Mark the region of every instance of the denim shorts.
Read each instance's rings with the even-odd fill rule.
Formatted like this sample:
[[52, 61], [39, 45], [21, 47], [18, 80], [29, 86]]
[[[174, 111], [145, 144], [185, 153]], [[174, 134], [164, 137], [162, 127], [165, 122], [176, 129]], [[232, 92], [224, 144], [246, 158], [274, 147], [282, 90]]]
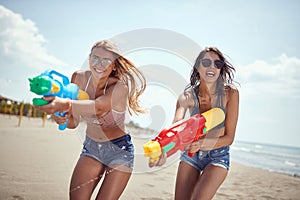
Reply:
[[204, 170], [208, 165], [212, 165], [219, 166], [225, 168], [229, 171], [230, 163], [230, 159], [229, 146], [225, 146], [220, 148], [208, 151], [204, 151], [200, 150], [198, 152], [197, 151], [193, 157], [189, 157], [188, 152], [186, 151], [181, 154], [180, 160], [187, 163], [195, 168], [200, 171]]
[[87, 136], [83, 144], [83, 147], [82, 152], [80, 156], [88, 156], [93, 158], [105, 165], [111, 167], [114, 165], [121, 165], [131, 168], [129, 169], [133, 169], [134, 159], [134, 147], [129, 134], [127, 134], [123, 136], [109, 141], [101, 142], [97, 142], [93, 140]]

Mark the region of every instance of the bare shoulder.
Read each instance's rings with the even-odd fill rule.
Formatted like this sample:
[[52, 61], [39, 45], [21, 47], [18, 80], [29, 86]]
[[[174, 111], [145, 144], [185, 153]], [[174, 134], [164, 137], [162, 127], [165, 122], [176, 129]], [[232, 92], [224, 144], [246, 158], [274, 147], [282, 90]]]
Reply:
[[237, 88], [234, 88], [230, 86], [226, 86], [225, 89], [228, 101], [234, 102], [238, 102], [239, 100], [239, 92]]
[[178, 102], [182, 107], [187, 108], [192, 107], [194, 106], [193, 93], [191, 88], [189, 88], [185, 90], [179, 95], [178, 100]]
[[121, 112], [125, 111], [127, 106], [128, 99], [129, 91], [127, 84], [120, 80], [116, 78], [110, 78], [108, 83], [107, 94], [111, 98], [112, 102], [112, 106], [114, 110]]
[[128, 95], [129, 89], [128, 90], [128, 85], [123, 81], [116, 78], [110, 78], [109, 82], [108, 83], [108, 90], [110, 90], [114, 93], [118, 94], [118, 96], [121, 95]]
[[109, 83], [109, 86], [117, 87], [121, 89], [128, 89], [128, 85], [123, 81], [119, 79], [112, 77], [110, 77], [109, 80], [108, 85]]
[[86, 81], [89, 77], [91, 73], [89, 70], [79, 70], [75, 71], [72, 75], [71, 82], [76, 84], [80, 86], [83, 86], [86, 82]]

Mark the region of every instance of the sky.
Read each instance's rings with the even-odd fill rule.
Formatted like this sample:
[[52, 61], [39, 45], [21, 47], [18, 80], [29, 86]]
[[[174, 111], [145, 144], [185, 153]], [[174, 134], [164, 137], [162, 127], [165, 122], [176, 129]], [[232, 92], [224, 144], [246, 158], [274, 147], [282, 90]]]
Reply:
[[143, 105], [149, 109], [149, 114], [141, 116], [134, 116], [128, 118], [144, 127], [159, 130], [169, 125], [173, 119], [177, 95], [184, 89], [189, 77], [191, 66], [202, 48], [208, 46], [216, 46], [224, 53], [236, 69], [235, 80], [240, 84], [238, 88], [240, 92], [240, 111], [235, 140], [300, 147], [300, 132], [298, 124], [298, 118], [300, 94], [300, 30], [299, 26], [300, 16], [299, 12], [300, 2], [296, 0], [285, 1], [281, 0], [271, 1], [267, 0], [241, 1], [236, 0], [204, 1], [197, 0], [183, 1], [178, 0], [170, 1], [136, 1], [107, 1], [85, 0], [45, 1], [29, 0], [25, 1], [15, 0], [0, 0], [0, 95], [20, 101], [30, 102], [35, 95], [29, 92], [28, 78], [36, 76], [49, 68], [54, 69], [70, 77], [75, 70], [82, 69], [87, 69], [86, 62], [91, 46], [97, 41], [104, 39], [112, 39], [120, 48], [145, 74], [148, 86], [146, 91], [141, 98]]

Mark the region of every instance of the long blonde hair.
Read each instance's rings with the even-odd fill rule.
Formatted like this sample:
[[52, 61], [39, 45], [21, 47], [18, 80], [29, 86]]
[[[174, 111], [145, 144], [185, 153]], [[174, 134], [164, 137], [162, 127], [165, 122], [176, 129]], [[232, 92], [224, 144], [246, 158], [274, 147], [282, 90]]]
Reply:
[[129, 88], [128, 103], [129, 103], [128, 110], [130, 114], [131, 116], [132, 114], [132, 110], [135, 114], [140, 113], [144, 113], [147, 111], [139, 105], [139, 101], [138, 99], [141, 94], [145, 91], [146, 87], [146, 80], [144, 76], [140, 70], [139, 71], [132, 62], [122, 56], [120, 52], [116, 46], [111, 42], [107, 40], [103, 40], [94, 44], [91, 50], [91, 53], [94, 48], [102, 48], [113, 53], [116, 57], [114, 61], [115, 62], [116, 70], [111, 72], [110, 77], [114, 77], [119, 79], [123, 81]]

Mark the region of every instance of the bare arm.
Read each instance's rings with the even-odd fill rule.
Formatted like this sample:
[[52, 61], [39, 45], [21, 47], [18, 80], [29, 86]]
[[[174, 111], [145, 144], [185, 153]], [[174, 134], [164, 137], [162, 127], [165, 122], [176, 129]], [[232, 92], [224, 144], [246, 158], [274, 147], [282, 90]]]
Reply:
[[100, 96], [94, 100], [73, 100], [72, 103], [72, 107], [73, 115], [76, 116], [80, 115], [82, 116], [87, 115], [91, 115], [92, 114], [97, 116], [101, 116], [110, 110], [113, 109], [120, 112], [126, 110], [127, 105], [128, 91], [128, 86], [123, 83], [119, 81], [115, 82], [117, 83], [114, 83], [107, 89], [105, 94]]
[[190, 91], [185, 91], [187, 92], [182, 93], [178, 98], [176, 106], [175, 115], [173, 121], [173, 123], [177, 123], [175, 122], [182, 120], [185, 116], [187, 109], [193, 106], [194, 104], [193, 99], [191, 95]]

